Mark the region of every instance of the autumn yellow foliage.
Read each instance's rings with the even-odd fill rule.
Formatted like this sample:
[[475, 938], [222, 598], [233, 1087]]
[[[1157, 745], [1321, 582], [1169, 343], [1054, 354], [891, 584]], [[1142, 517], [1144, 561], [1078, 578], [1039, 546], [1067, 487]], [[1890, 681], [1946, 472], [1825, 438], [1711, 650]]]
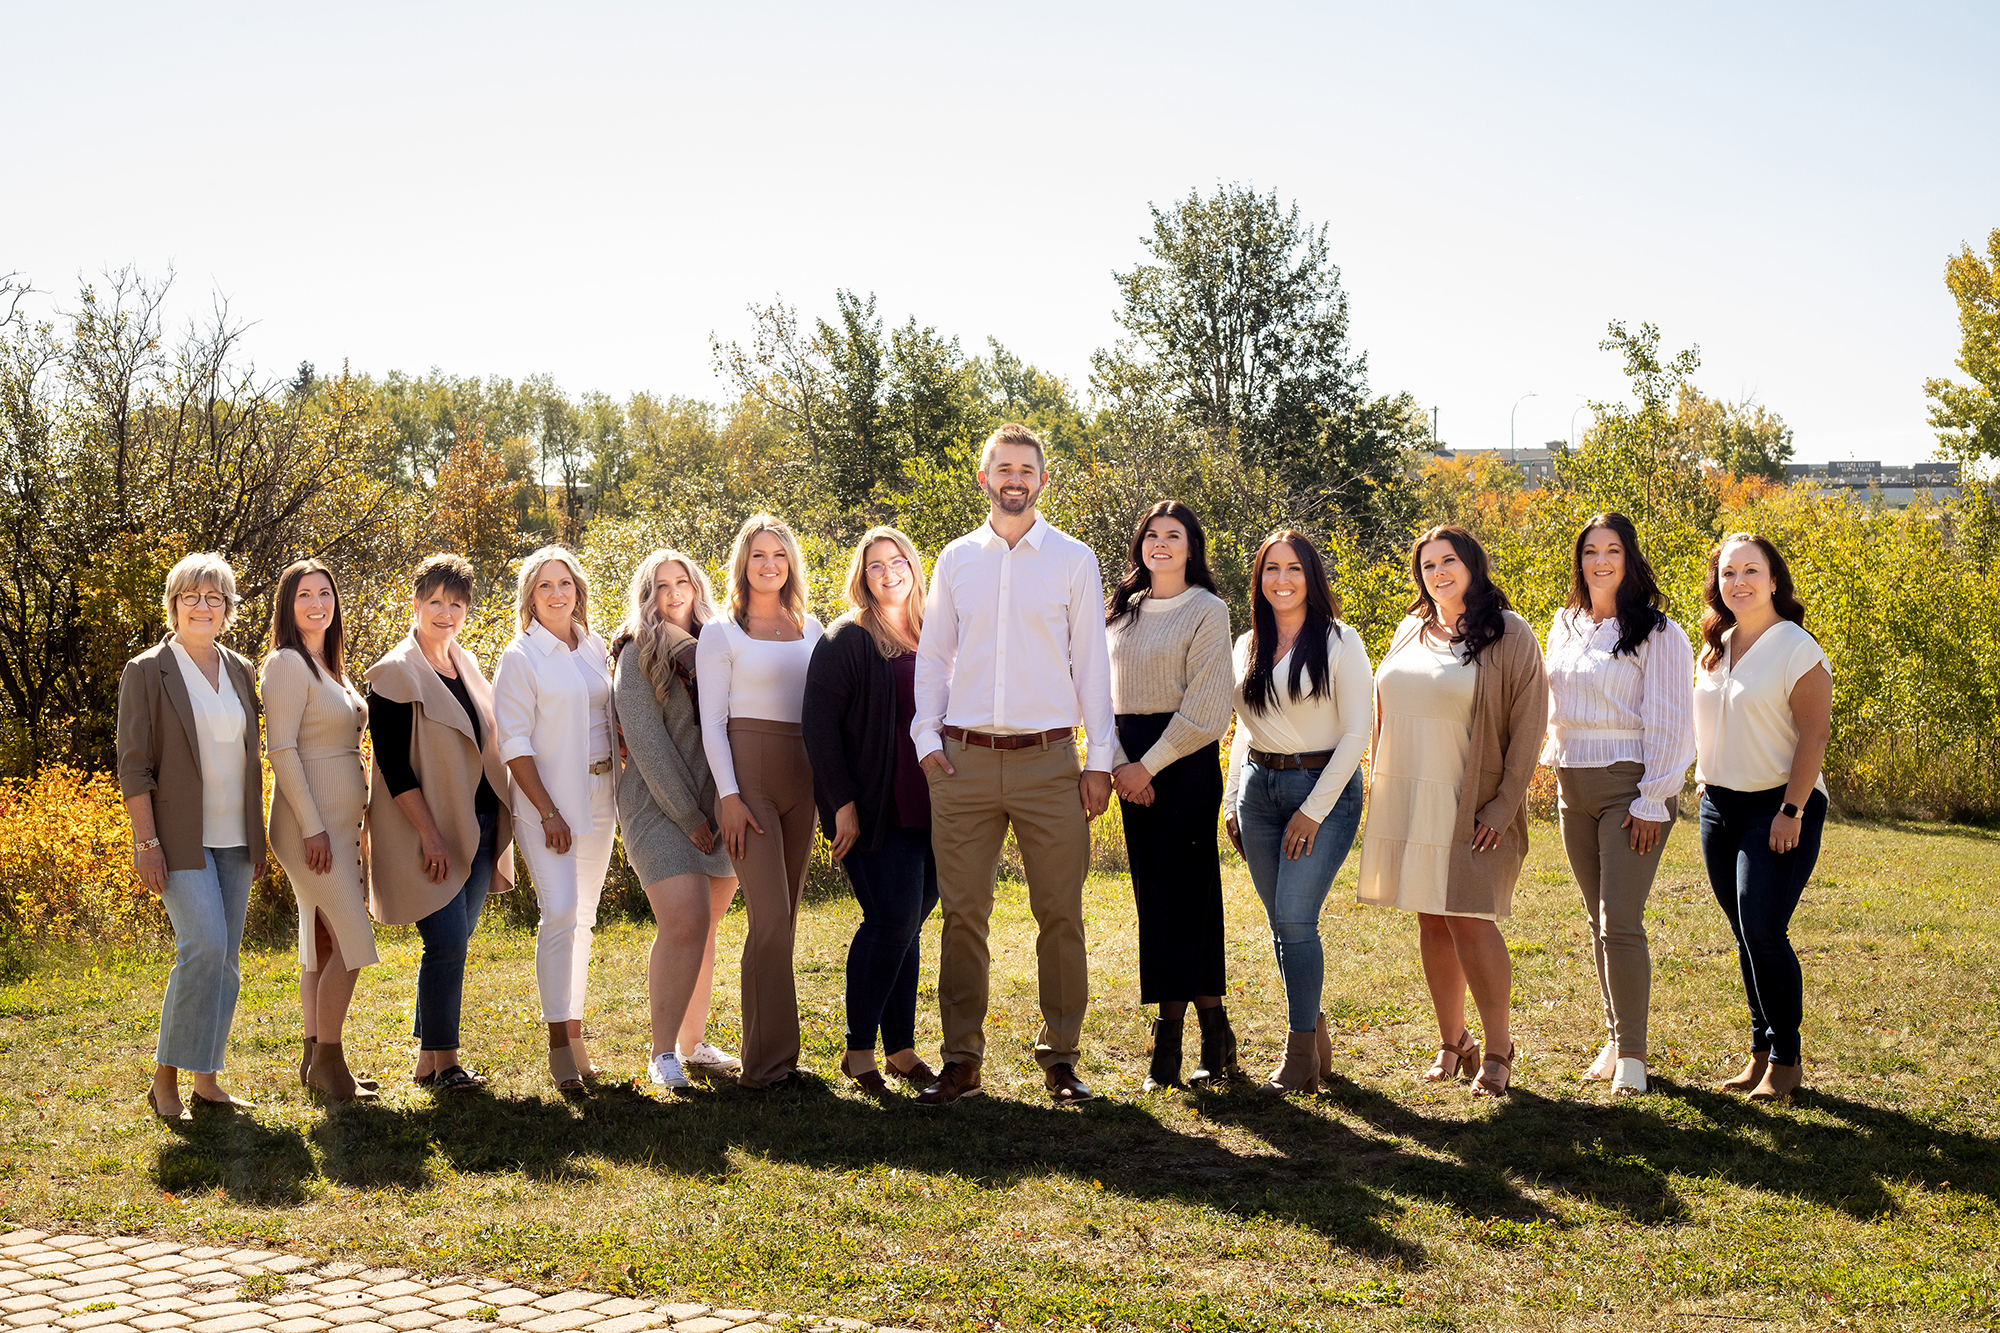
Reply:
[[0, 932], [12, 942], [40, 945], [157, 939], [167, 932], [167, 919], [158, 899], [141, 887], [132, 871], [129, 822], [113, 776], [58, 765], [44, 768], [33, 778], [0, 780]]

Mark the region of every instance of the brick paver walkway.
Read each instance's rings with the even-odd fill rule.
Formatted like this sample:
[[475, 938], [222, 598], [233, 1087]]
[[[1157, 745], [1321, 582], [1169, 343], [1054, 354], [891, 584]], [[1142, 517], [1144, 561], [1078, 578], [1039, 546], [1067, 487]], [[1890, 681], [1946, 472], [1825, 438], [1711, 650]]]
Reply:
[[191, 1245], [139, 1236], [52, 1235], [34, 1229], [0, 1233], [0, 1333], [299, 1333], [514, 1333], [635, 1333], [650, 1329], [671, 1333], [761, 1333], [783, 1329], [896, 1333], [861, 1320], [712, 1307], [697, 1303], [657, 1303], [582, 1290], [541, 1293], [489, 1278], [421, 1278], [406, 1270], [317, 1260], [274, 1252]]

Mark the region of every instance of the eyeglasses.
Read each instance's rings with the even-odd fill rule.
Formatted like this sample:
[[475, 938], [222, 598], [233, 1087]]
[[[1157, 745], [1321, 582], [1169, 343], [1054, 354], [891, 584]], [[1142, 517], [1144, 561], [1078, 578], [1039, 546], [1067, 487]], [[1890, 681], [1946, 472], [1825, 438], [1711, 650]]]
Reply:
[[178, 600], [183, 607], [192, 608], [204, 607], [218, 609], [226, 608], [229, 601], [227, 596], [218, 592], [196, 592], [180, 594]]
[[867, 576], [879, 578], [892, 571], [899, 574], [907, 573], [911, 564], [906, 558], [899, 556], [893, 558], [886, 563], [878, 561], [867, 564], [864, 569]]

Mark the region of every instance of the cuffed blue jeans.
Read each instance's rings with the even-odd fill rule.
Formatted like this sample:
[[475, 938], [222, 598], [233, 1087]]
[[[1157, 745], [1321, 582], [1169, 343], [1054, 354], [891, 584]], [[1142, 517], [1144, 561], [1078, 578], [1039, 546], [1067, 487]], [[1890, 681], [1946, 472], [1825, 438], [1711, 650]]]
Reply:
[[1700, 839], [1708, 880], [1735, 936], [1751, 1022], [1751, 1049], [1782, 1065], [1796, 1064], [1800, 1057], [1803, 992], [1802, 968], [1788, 935], [1789, 924], [1816, 864], [1827, 810], [1827, 797], [1815, 789], [1801, 810], [1800, 843], [1787, 853], [1771, 852], [1768, 842], [1770, 827], [1784, 797], [1784, 788], [1747, 792], [1707, 785], [1700, 806]]
[[863, 916], [847, 955], [845, 976], [848, 1050], [874, 1050], [878, 1029], [887, 1055], [914, 1047], [914, 1014], [920, 974], [920, 932], [939, 899], [936, 861], [928, 827], [889, 829], [883, 848], [873, 851], [856, 844], [842, 861]]
[[220, 1073], [241, 983], [239, 956], [254, 868], [247, 847], [204, 848], [204, 868], [169, 872], [161, 897], [176, 936], [176, 961], [170, 973], [162, 1004], [156, 1058], [160, 1065], [197, 1073]]
[[1318, 918], [1334, 879], [1351, 848], [1360, 822], [1364, 788], [1358, 769], [1318, 829], [1310, 854], [1295, 860], [1285, 858], [1282, 837], [1291, 818], [1308, 799], [1322, 773], [1303, 769], [1270, 769], [1246, 760], [1239, 778], [1236, 813], [1245, 862], [1272, 929], [1274, 951], [1286, 991], [1289, 1028], [1295, 1032], [1315, 1031], [1322, 1006], [1324, 959]]
[[475, 930], [489, 891], [494, 868], [497, 815], [479, 815], [480, 844], [465, 882], [458, 894], [441, 908], [415, 923], [424, 945], [417, 972], [417, 992], [413, 1030], [422, 1051], [450, 1051], [458, 1049], [463, 982], [468, 941]]

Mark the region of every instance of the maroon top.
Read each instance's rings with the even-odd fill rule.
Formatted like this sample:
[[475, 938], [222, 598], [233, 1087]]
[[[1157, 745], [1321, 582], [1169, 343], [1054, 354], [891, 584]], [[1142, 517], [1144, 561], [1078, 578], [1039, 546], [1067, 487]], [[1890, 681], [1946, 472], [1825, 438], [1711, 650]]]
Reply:
[[916, 654], [905, 652], [891, 660], [896, 686], [898, 735], [894, 784], [895, 805], [899, 826], [905, 828], [928, 828], [931, 823], [931, 809], [927, 782], [917, 757], [911, 732], [916, 709], [914, 693]]

